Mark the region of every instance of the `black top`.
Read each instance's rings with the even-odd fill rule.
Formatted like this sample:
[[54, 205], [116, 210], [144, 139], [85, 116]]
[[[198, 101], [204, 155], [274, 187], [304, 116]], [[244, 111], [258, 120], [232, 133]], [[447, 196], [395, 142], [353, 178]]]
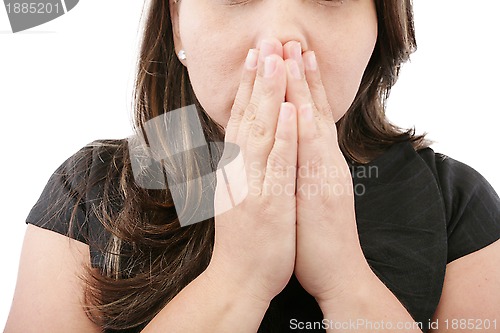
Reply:
[[[477, 172], [468, 166], [427, 148], [416, 152], [408, 141], [392, 146], [386, 153], [365, 166], [350, 166], [354, 184], [357, 224], [360, 241], [365, 256], [373, 271], [401, 302], [417, 322], [421, 322], [425, 331], [438, 305], [443, 285], [446, 264], [456, 259], [478, 250], [500, 239], [500, 199], [488, 182]], [[67, 172], [76, 162], [72, 157], [62, 164], [51, 177], [40, 198], [29, 214], [27, 222], [71, 237], [91, 245], [103, 230], [100, 222], [85, 212], [85, 207], [78, 204], [75, 219], [69, 228], [69, 217], [74, 206], [63, 198], [75, 198], [72, 186], [108, 163], [109, 159], [96, 158], [100, 147], [94, 143], [91, 147], [82, 148], [91, 164], [87, 174], [75, 175], [81, 179], [66, 179]], [[291, 332], [290, 320], [295, 318], [297, 322], [319, 322], [323, 319], [322, 312], [312, 296], [305, 291], [293, 275], [285, 289], [273, 299], [258, 332]], [[102, 187], [92, 185], [82, 202], [96, 200]], [[103, 254], [90, 245], [92, 265], [98, 267]], [[49, 204], [62, 214], [55, 215], [49, 212]], [[325, 332], [325, 330], [307, 330], [307, 332]], [[139, 328], [126, 332], [140, 332]], [[302, 332], [298, 328], [293, 332]]]

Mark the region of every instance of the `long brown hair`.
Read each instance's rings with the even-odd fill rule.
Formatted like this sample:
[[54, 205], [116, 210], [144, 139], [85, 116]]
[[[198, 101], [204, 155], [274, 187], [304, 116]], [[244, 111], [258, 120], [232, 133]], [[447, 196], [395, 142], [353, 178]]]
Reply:
[[[98, 220], [108, 235], [100, 248], [103, 258], [99, 269], [89, 269], [86, 277], [86, 307], [88, 315], [105, 330], [123, 330], [147, 324], [162, 308], [207, 267], [211, 257], [214, 239], [214, 218], [182, 228], [169, 190], [147, 190], [137, 185], [132, 172], [128, 142], [123, 140], [102, 144], [99, 156], [102, 165], [94, 170], [86, 184], [86, 189], [96, 185], [101, 190], [93, 202], [88, 203], [88, 213]], [[385, 116], [385, 102], [398, 76], [400, 67], [416, 49], [411, 0], [375, 0], [378, 18], [378, 38], [375, 49], [364, 74], [357, 96], [345, 116], [337, 123], [340, 147], [348, 160], [355, 163], [367, 163], [397, 142], [410, 141], [417, 150], [427, 144], [424, 136], [416, 136], [413, 130], [403, 130], [390, 123]], [[134, 94], [135, 116], [135, 128], [138, 134], [144, 135], [144, 123], [167, 112], [192, 104], [196, 105], [207, 142], [220, 142], [224, 140], [224, 130], [204, 112], [192, 89], [186, 69], [175, 55], [169, 6], [169, 0], [151, 0], [140, 51]], [[199, 179], [200, 171], [208, 161], [192, 155], [186, 171], [188, 179]], [[188, 189], [186, 205], [197, 205], [201, 183], [194, 181], [192, 187]], [[216, 162], [220, 159], [221, 151], [213, 150], [211, 159]], [[191, 133], [189, 121], [182, 124], [184, 133]]]

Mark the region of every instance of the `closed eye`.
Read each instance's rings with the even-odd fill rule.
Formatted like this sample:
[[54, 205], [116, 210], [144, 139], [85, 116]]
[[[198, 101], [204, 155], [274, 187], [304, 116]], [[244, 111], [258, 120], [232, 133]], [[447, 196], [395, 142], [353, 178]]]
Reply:
[[314, 0], [318, 2], [319, 2], [320, 5], [322, 5], [336, 7], [342, 6], [347, 0]]
[[[321, 5], [329, 6], [338, 7], [344, 4], [344, 3], [349, 0], [311, 0], [313, 1], [317, 1]], [[252, 1], [253, 0], [223, 0], [230, 6], [235, 6], [244, 5]]]
[[224, 0], [225, 3], [230, 6], [237, 6], [244, 5], [250, 2], [252, 0]]

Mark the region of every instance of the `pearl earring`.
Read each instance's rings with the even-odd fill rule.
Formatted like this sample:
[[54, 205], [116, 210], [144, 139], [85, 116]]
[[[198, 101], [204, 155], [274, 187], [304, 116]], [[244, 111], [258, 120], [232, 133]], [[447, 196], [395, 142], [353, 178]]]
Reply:
[[187, 57], [185, 52], [184, 50], [180, 50], [178, 54], [179, 59], [182, 60], [186, 60]]

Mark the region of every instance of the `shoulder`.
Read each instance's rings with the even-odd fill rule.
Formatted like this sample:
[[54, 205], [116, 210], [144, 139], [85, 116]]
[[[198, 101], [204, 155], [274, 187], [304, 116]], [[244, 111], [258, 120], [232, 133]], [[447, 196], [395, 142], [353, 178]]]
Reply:
[[[101, 328], [89, 319], [81, 304], [87, 303], [86, 294], [89, 287], [86, 283], [89, 263], [95, 267], [101, 260], [98, 244], [101, 238], [96, 238], [94, 233], [104, 230], [97, 219], [93, 218], [89, 207], [90, 194], [96, 186], [109, 176], [109, 170], [118, 169], [125, 140], [97, 140], [80, 149], [64, 161], [53, 173], [38, 200], [27, 217], [26, 222], [32, 225], [27, 227], [25, 235], [14, 297], [5, 332], [37, 332], [42, 327], [51, 332], [102, 332]], [[95, 184], [90, 184], [93, 179]]]
[[369, 164], [378, 167], [379, 171], [375, 180], [370, 182], [384, 185], [382, 193], [387, 197], [393, 192], [392, 196], [402, 205], [411, 202], [417, 202], [417, 206], [422, 206], [422, 200], [435, 206], [440, 206], [446, 223], [448, 263], [487, 246], [500, 238], [500, 198], [491, 185], [478, 171], [468, 165], [441, 153], [437, 153], [431, 148], [415, 149], [410, 142], [406, 141], [393, 145], [382, 155]]
[[96, 140], [86, 145], [68, 158], [60, 165], [50, 177], [38, 200], [29, 213], [26, 222], [70, 237], [84, 243], [89, 243], [89, 225], [94, 224], [89, 219], [88, 213], [89, 209], [88, 204], [98, 196], [98, 192], [102, 192], [106, 183], [108, 187], [112, 181], [117, 178], [123, 168], [126, 151], [126, 140]]
[[441, 153], [437, 153], [429, 147], [417, 151], [418, 155], [427, 163], [440, 182], [440, 185], [448, 185], [453, 184], [460, 189], [468, 189], [473, 190], [478, 187], [486, 185], [486, 186], [491, 187], [490, 186], [482, 175], [472, 167], [449, 156]]
[[[81, 173], [85, 172], [90, 177], [94, 176], [105, 170], [113, 169], [117, 171], [124, 165], [124, 159], [126, 158], [127, 146], [127, 140], [123, 139], [121, 140], [96, 140], [88, 144], [72, 156], [65, 162], [66, 167], [70, 167], [70, 171], [77, 171]], [[73, 172], [71, 175], [75, 175]]]
[[448, 204], [450, 210], [446, 212], [448, 217], [450, 217], [451, 209], [467, 206], [471, 200], [478, 199], [491, 200], [494, 204], [499, 204], [500, 200], [498, 195], [491, 185], [477, 170], [466, 164], [441, 153], [436, 153], [430, 148], [426, 148], [416, 152], [423, 159], [434, 174], [437, 180], [446, 204]]
[[447, 224], [448, 244], [448, 263], [476, 251], [494, 242], [500, 238], [500, 199], [497, 193], [488, 181], [476, 170], [468, 165], [441, 153], [436, 153], [430, 148], [418, 151], [418, 155], [423, 159], [434, 174], [438, 183], [444, 203]]
[[52, 175], [47, 185], [51, 185], [51, 183], [61, 181], [66, 187], [81, 190], [82, 185], [87, 182], [93, 177], [99, 174], [105, 169], [112, 167], [116, 168], [123, 164], [124, 152], [126, 148], [126, 140], [95, 140], [80, 149], [64, 161], [55, 171]]

